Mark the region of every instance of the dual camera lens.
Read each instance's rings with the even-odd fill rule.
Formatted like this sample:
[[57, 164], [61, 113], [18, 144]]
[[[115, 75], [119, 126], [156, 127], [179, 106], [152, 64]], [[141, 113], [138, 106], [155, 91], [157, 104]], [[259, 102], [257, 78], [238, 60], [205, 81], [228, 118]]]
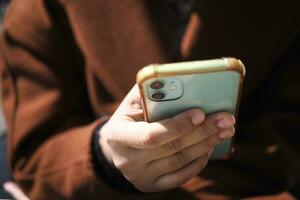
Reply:
[[160, 81], [155, 81], [151, 83], [150, 87], [153, 89], [160, 89], [164, 87], [164, 83]]
[[[152, 99], [157, 100], [161, 100], [165, 98], [165, 96], [164, 92], [160, 91], [158, 91], [156, 92], [151, 95]], [[164, 87], [164, 83], [160, 81], [156, 81], [152, 83], [151, 83], [150, 87], [155, 90], [158, 90], [163, 88]]]

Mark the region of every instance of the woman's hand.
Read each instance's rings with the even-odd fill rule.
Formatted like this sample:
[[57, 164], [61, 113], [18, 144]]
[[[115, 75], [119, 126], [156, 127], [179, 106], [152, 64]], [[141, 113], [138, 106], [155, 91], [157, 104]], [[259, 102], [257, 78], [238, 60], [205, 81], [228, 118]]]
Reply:
[[143, 121], [143, 114], [140, 102], [140, 96], [136, 85], [126, 97], [108, 122], [102, 128], [100, 132], [100, 144], [104, 154], [108, 161], [113, 165], [118, 168], [129, 181], [134, 184], [136, 188], [144, 192], [152, 192], [170, 189], [179, 186], [200, 172], [206, 165], [214, 146], [223, 140], [232, 137], [234, 133], [234, 126], [235, 120], [233, 116], [227, 113], [219, 113], [206, 117], [202, 111], [198, 109], [192, 109], [182, 113], [174, 117], [157, 122], [150, 123]]

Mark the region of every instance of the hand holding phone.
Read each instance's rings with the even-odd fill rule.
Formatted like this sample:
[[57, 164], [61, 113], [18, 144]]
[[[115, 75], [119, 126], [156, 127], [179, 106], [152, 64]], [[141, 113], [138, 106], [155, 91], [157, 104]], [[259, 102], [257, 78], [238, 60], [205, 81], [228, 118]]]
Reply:
[[[228, 112], [237, 117], [237, 112], [239, 104], [242, 84], [245, 74], [245, 70], [244, 66], [240, 60], [233, 58], [225, 58], [221, 59], [217, 59], [201, 61], [197, 61], [156, 65], [151, 65], [140, 70], [137, 76], [137, 81], [142, 99], [145, 121], [153, 122], [167, 118], [192, 108], [198, 108], [202, 110], [208, 115], [219, 112]], [[232, 140], [228, 139], [216, 147], [211, 158], [217, 159], [226, 157], [233, 149]]]
[[100, 145], [103, 153], [112, 166], [118, 168], [127, 179], [138, 189], [144, 192], [152, 192], [165, 190], [177, 187], [179, 186], [198, 174], [206, 165], [213, 147], [226, 139], [231, 138], [234, 133], [234, 119], [232, 115], [227, 113], [218, 113], [205, 117], [204, 113], [199, 109], [190, 109], [172, 117], [154, 122], [145, 122], [143, 119], [143, 111], [140, 104], [140, 94], [136, 85], [126, 97], [110, 119], [100, 130]]

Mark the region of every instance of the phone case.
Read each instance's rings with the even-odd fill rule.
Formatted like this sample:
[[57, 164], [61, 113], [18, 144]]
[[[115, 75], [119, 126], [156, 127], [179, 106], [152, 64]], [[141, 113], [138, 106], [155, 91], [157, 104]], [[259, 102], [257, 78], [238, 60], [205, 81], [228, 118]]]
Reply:
[[[243, 64], [240, 60], [233, 58], [223, 58], [210, 60], [175, 63], [158, 65], [156, 64], [147, 66], [140, 70], [137, 75], [137, 82], [141, 95], [144, 112], [144, 116], [145, 120], [150, 122], [157, 121], [173, 116], [188, 109], [195, 108], [200, 108], [208, 115], [216, 112], [225, 111], [234, 114], [237, 118], [240, 99], [242, 88], [242, 83], [245, 76], [245, 68]], [[233, 150], [233, 141], [229, 139], [216, 146], [212, 155], [212, 159], [217, 159], [226, 158]]]

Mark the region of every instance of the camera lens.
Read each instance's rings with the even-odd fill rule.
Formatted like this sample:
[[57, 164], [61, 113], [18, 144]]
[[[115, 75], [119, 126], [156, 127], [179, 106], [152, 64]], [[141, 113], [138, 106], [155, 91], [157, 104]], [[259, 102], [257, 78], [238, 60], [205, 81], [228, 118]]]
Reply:
[[152, 97], [151, 95], [152, 99], [157, 100], [162, 100], [165, 96], [165, 94], [161, 92], [157, 92], [153, 94], [152, 93]]
[[164, 83], [160, 81], [154, 81], [156, 82], [152, 82], [150, 86], [152, 89], [162, 89], [160, 88], [164, 87]]

